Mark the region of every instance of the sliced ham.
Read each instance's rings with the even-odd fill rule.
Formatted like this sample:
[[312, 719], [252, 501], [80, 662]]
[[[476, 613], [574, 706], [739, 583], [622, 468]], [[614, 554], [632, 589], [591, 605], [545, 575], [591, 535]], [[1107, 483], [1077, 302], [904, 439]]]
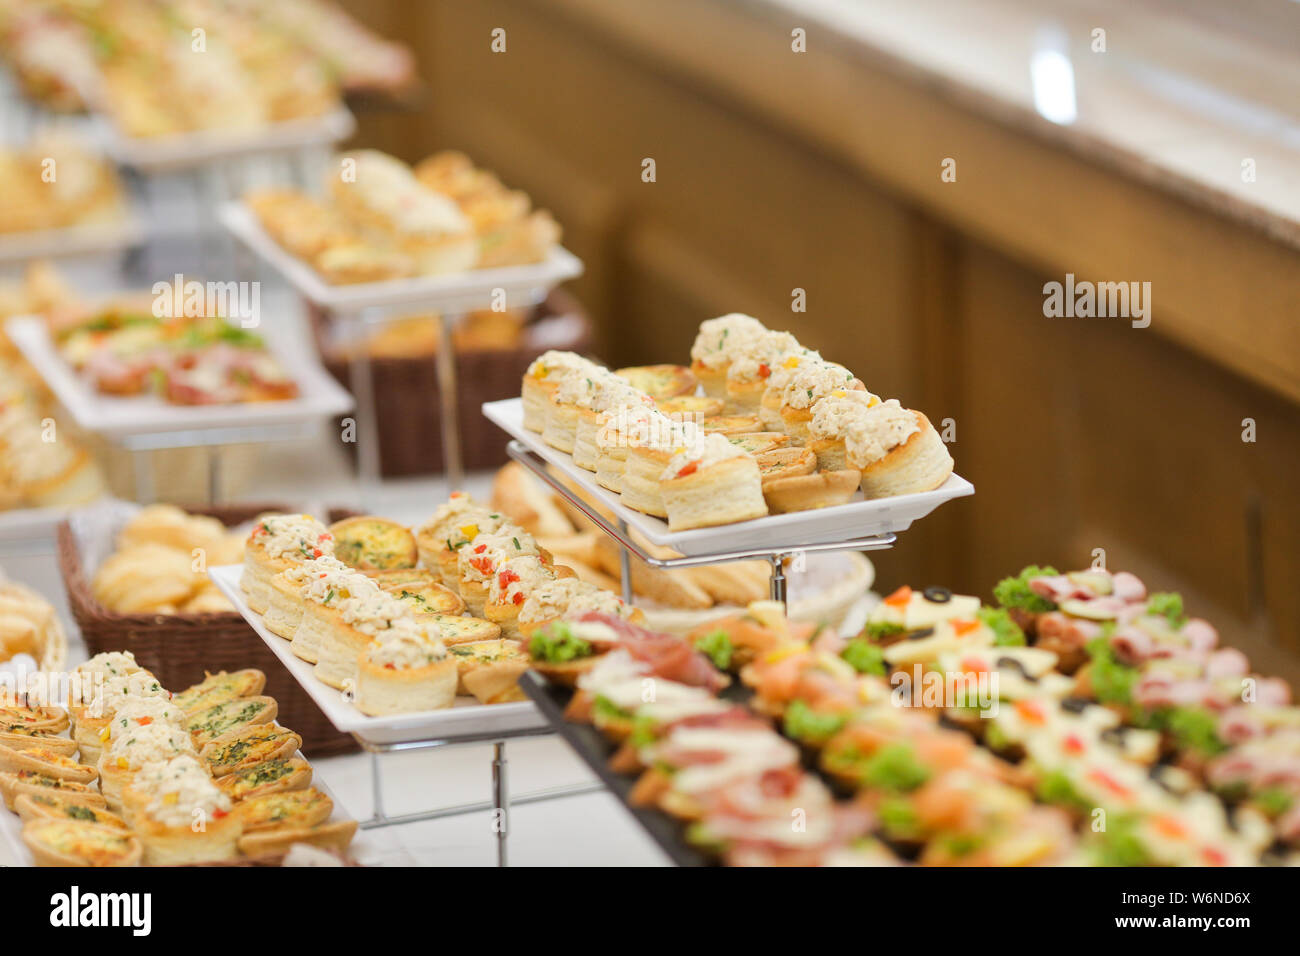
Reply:
[[1147, 597], [1147, 590], [1144, 584], [1137, 576], [1127, 572], [1117, 572], [1112, 577], [1112, 595], [1126, 603], [1135, 603], [1144, 602]]
[[706, 657], [693, 649], [689, 643], [677, 636], [653, 632], [635, 625], [618, 616], [594, 612], [585, 612], [574, 619], [579, 622], [602, 624], [613, 633], [609, 639], [594, 638], [591, 642], [601, 651], [623, 648], [632, 658], [647, 665], [649, 674], [667, 680], [707, 689], [715, 692], [727, 686], [728, 679], [715, 669]]
[[1051, 640], [1063, 645], [1081, 648], [1091, 640], [1101, 635], [1103, 627], [1099, 622], [1073, 617], [1058, 611], [1053, 611], [1040, 615], [1037, 622], [1037, 632], [1040, 640]]
[[1210, 679], [1216, 679], [1246, 675], [1250, 669], [1249, 661], [1243, 653], [1234, 648], [1223, 648], [1212, 653], [1207, 657], [1205, 665], [1205, 676]]
[[1214, 649], [1218, 645], [1219, 636], [1217, 630], [1204, 619], [1194, 618], [1187, 621], [1180, 632], [1190, 648], [1196, 651], [1207, 652]]

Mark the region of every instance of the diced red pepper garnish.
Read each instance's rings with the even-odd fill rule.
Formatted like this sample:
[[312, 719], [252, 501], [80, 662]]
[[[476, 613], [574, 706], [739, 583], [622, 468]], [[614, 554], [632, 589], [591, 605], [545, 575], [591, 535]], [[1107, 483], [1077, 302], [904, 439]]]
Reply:
[[895, 607], [901, 607], [905, 606], [910, 602], [912, 595], [912, 589], [908, 586], [904, 585], [883, 599], [883, 603]]
[[765, 379], [769, 377], [771, 373], [771, 370], [767, 363], [761, 363], [758, 369], [758, 373], [761, 378]]
[[144, 717], [137, 718], [137, 723], [142, 726], [147, 726], [153, 723], [153, 717], [144, 716]]
[[487, 545], [478, 545], [473, 550], [475, 554], [479, 554], [483, 553], [486, 549]]
[[954, 619], [951, 623], [955, 635], [959, 637], [963, 636], [979, 626], [979, 621], [974, 619]]
[[1063, 749], [1068, 753], [1074, 755], [1079, 755], [1083, 753], [1086, 748], [1083, 740], [1075, 734], [1068, 734], [1063, 741]]
[[520, 580], [520, 576], [512, 570], [508, 569], [504, 569], [498, 573], [498, 584], [500, 588], [504, 589], [511, 583]]
[[1020, 700], [1015, 703], [1015, 710], [1020, 717], [1027, 722], [1037, 724], [1041, 724], [1045, 723], [1045, 715], [1038, 703], [1030, 700]]
[[678, 471], [677, 477], [684, 477], [694, 473], [698, 470], [699, 462], [695, 461], [696, 462], [691, 462]]
[[213, 815], [214, 819], [221, 819], [229, 815], [229, 811], [224, 810], [216, 807], [213, 811]]
[[1188, 835], [1185, 826], [1175, 818], [1167, 816], [1157, 816], [1152, 818], [1151, 823], [1156, 832], [1169, 839], [1185, 839]]
[[313, 557], [318, 558], [322, 556], [324, 552], [318, 548], [313, 550]]
[[962, 660], [962, 667], [963, 671], [977, 674], [986, 672], [987, 668], [983, 659], [971, 657]]
[[1208, 865], [1217, 866], [1226, 866], [1228, 862], [1227, 856], [1221, 851], [1208, 847], [1203, 849], [1201, 855]]
[[1131, 800], [1132, 796], [1132, 792], [1128, 788], [1111, 777], [1103, 771], [1099, 770], [1091, 770], [1088, 777], [1095, 782], [1100, 784], [1121, 799]]
[[522, 592], [517, 592], [513, 598], [513, 603], [516, 605], [520, 605], [524, 602], [525, 598]]

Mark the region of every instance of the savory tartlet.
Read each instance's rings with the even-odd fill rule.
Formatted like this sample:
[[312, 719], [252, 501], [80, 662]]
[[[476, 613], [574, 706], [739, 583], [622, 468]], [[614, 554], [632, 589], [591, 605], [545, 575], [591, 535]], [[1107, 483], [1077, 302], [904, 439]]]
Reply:
[[200, 758], [208, 767], [213, 777], [219, 778], [269, 760], [292, 757], [302, 745], [302, 738], [296, 733], [273, 723], [264, 723], [241, 727], [226, 733], [207, 744], [199, 754]]
[[33, 772], [80, 784], [91, 784], [97, 777], [99, 772], [92, 766], [85, 765], [57, 750], [44, 747], [37, 747], [18, 750], [0, 745], [0, 772], [10, 773]]
[[19, 725], [19, 729], [11, 731], [0, 731], [0, 746], [7, 747], [16, 750], [39, 749], [52, 750], [70, 758], [78, 749], [75, 741], [69, 738], [52, 735]]
[[236, 802], [271, 793], [303, 789], [311, 785], [312, 769], [308, 763], [300, 758], [292, 757], [274, 759], [247, 767], [218, 779], [214, 784], [232, 800]]
[[286, 852], [295, 844], [302, 843], [343, 852], [352, 841], [359, 826], [355, 819], [317, 824], [309, 827], [294, 826], [260, 830], [244, 835], [239, 842], [240, 851], [250, 857], [272, 855]]
[[265, 687], [266, 675], [258, 669], [246, 669], [234, 672], [221, 671], [214, 674], [208, 674], [203, 681], [173, 695], [172, 701], [183, 713], [200, 710], [231, 700], [259, 695]]
[[5, 805], [12, 812], [15, 808], [15, 801], [18, 796], [25, 794], [62, 793], [75, 794], [96, 805], [107, 807], [107, 803], [101, 795], [88, 784], [80, 783], [37, 771], [21, 770], [15, 773], [0, 772], [0, 793], [3, 797]]
[[415, 537], [409, 528], [397, 522], [379, 517], [366, 515], [353, 517], [335, 523], [328, 529], [334, 537], [334, 556], [353, 568], [363, 571], [377, 571], [414, 568], [419, 557]]
[[15, 801], [14, 810], [24, 822], [46, 819], [78, 821], [118, 829], [128, 829], [127, 824], [120, 816], [78, 795], [65, 793], [52, 792], [39, 794], [20, 794]]
[[247, 725], [268, 724], [274, 721], [278, 710], [278, 704], [274, 699], [266, 696], [255, 696], [226, 701], [201, 710], [191, 712], [186, 715], [184, 725], [193, 738], [196, 747], [200, 749], [224, 734]]
[[245, 799], [235, 806], [235, 812], [240, 818], [246, 834], [256, 831], [288, 827], [300, 828], [311, 827], [328, 820], [333, 810], [333, 802], [330, 797], [313, 787], [303, 789], [270, 793]]
[[667, 364], [619, 368], [614, 373], [634, 387], [657, 401], [688, 395], [696, 389], [696, 378], [689, 367]]
[[142, 845], [136, 836], [117, 828], [101, 826], [87, 822], [52, 819], [30, 821], [23, 829], [22, 836], [24, 843], [32, 853], [37, 867], [127, 867], [139, 865], [142, 857]]

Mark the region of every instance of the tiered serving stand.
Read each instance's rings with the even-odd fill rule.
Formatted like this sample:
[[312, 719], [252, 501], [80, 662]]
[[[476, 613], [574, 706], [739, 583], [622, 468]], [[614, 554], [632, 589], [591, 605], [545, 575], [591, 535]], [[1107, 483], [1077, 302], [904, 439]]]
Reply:
[[217, 218], [242, 245], [287, 281], [300, 295], [339, 321], [351, 346], [351, 379], [357, 404], [358, 469], [364, 494], [377, 485], [381, 476], [372, 369], [368, 351], [362, 346], [370, 330], [404, 315], [435, 311], [441, 316], [437, 368], [445, 468], [450, 489], [462, 488], [465, 476], [458, 413], [458, 397], [452, 331], [465, 312], [493, 307], [528, 308], [540, 304], [556, 286], [583, 273], [582, 261], [559, 246], [541, 263], [432, 276], [348, 285], [330, 285], [312, 267], [283, 249], [262, 227], [256, 216], [241, 201], [222, 205]]
[[[496, 827], [498, 865], [507, 865], [508, 813], [511, 803], [522, 804], [599, 790], [600, 785], [582, 784], [509, 796], [505, 742], [509, 739], [551, 734], [553, 729], [530, 702], [488, 706], [469, 704], [442, 711], [391, 718], [366, 718], [339, 694], [316, 679], [312, 666], [292, 655], [285, 641], [262, 629], [259, 617], [247, 609], [236, 584], [214, 569], [213, 578], [341, 732], [350, 733], [371, 757], [374, 815], [361, 825], [369, 829], [477, 812], [500, 811], [502, 817]], [[353, 345], [350, 370], [355, 400], [358, 470], [364, 498], [380, 483], [380, 463], [372, 369], [367, 350], [361, 347], [371, 329], [408, 314], [436, 311], [441, 317], [437, 367], [444, 455], [449, 490], [461, 488], [465, 482], [452, 332], [463, 313], [496, 305], [522, 309], [540, 304], [557, 285], [582, 273], [582, 262], [563, 248], [555, 248], [545, 261], [535, 264], [382, 282], [338, 286], [326, 283], [310, 266], [287, 252], [264, 230], [255, 215], [240, 201], [221, 206], [218, 219], [242, 246], [280, 276], [299, 294], [342, 324], [346, 339]], [[492, 743], [492, 800], [394, 816], [386, 815], [380, 760], [382, 754]]]
[[[239, 566], [211, 569], [212, 578], [341, 732], [350, 733], [371, 756], [375, 815], [361, 826], [380, 827], [488, 810], [498, 811], [498, 865], [507, 863], [508, 813], [511, 801], [506, 779], [505, 740], [560, 732], [603, 782], [548, 789], [514, 797], [513, 803], [528, 803], [600, 790], [609, 785], [622, 797], [621, 784], [604, 771], [595, 742], [580, 742], [562, 719], [562, 710], [546, 684], [526, 674], [521, 684], [531, 701], [501, 705], [463, 704], [447, 710], [380, 718], [365, 717], [338, 691], [328, 688], [315, 677], [313, 666], [292, 655], [288, 642], [264, 629], [258, 616], [249, 610], [238, 587]], [[658, 568], [690, 567], [763, 557], [771, 563], [771, 596], [785, 601], [785, 561], [813, 551], [876, 550], [891, 547], [900, 531], [945, 501], [974, 493], [970, 483], [955, 475], [937, 491], [877, 501], [858, 501], [835, 509], [772, 517], [699, 531], [670, 532], [663, 521], [628, 510], [614, 494], [596, 485], [591, 474], [574, 467], [568, 456], [546, 446], [536, 434], [523, 430], [521, 402], [516, 399], [484, 404], [484, 415], [512, 436], [507, 452], [595, 522], [622, 546], [623, 596], [631, 600], [630, 558], [632, 554]], [[385, 814], [379, 754], [436, 748], [492, 742], [492, 802], [455, 806], [390, 817]], [[653, 815], [643, 814], [637, 818], [677, 863], [698, 862]], [[681, 558], [657, 558], [638, 542], [638, 537], [680, 551]]]

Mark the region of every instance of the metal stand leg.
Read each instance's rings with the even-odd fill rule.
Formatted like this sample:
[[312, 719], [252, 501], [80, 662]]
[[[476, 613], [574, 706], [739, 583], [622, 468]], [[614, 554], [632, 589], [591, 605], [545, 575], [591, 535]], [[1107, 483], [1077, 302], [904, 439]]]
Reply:
[[462, 490], [464, 483], [464, 466], [459, 421], [453, 329], [458, 317], [444, 313], [440, 315], [437, 363], [443, 456], [449, 491]]
[[367, 327], [362, 316], [350, 315], [346, 321], [351, 352], [350, 363], [350, 383], [356, 403], [356, 435], [358, 472], [362, 501], [368, 501], [380, 483], [380, 452], [376, 409], [373, 382], [373, 371], [365, 336]]
[[[620, 545], [620, 569], [622, 600], [629, 606], [633, 606], [633, 584], [631, 576], [630, 553], [627, 547]], [[626, 536], [628, 532], [626, 521], [619, 518], [619, 529]]]
[[154, 491], [151, 453], [147, 450], [136, 450], [132, 456], [132, 465], [136, 500], [141, 504], [151, 504], [154, 499]]
[[370, 754], [371, 762], [372, 790], [372, 819], [376, 825], [381, 825], [386, 819], [383, 796], [383, 791], [379, 760], [379, 755], [376, 751]]
[[509, 799], [507, 780], [507, 765], [504, 740], [493, 743], [494, 748], [492, 766], [493, 796], [495, 806], [497, 835], [498, 867], [508, 866], [507, 854]]
[[768, 557], [771, 566], [770, 595], [771, 599], [786, 604], [787, 583], [783, 561], [783, 554], [773, 554]]
[[210, 446], [207, 453], [208, 459], [208, 505], [215, 506], [220, 502], [221, 465], [222, 450], [217, 446]]

